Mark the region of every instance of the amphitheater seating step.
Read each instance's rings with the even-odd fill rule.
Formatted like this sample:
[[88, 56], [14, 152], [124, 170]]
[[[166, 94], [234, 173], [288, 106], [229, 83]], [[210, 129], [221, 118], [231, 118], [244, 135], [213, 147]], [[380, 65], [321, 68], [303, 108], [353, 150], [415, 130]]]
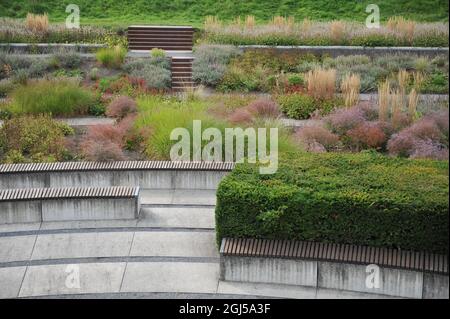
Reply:
[[149, 50], [156, 48], [167, 50], [175, 50], [191, 51], [192, 49], [193, 37], [194, 29], [189, 26], [134, 26], [130, 26], [128, 29], [128, 41], [130, 50]]

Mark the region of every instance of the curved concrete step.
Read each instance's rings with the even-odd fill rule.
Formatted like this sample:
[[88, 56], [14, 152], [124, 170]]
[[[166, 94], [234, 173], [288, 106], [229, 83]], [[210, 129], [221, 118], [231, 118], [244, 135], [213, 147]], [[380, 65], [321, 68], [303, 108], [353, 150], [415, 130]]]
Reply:
[[141, 205], [145, 206], [146, 205], [175, 205], [180, 206], [185, 205], [186, 207], [195, 206], [202, 206], [211, 207], [215, 206], [216, 202], [216, 197], [215, 190], [203, 190], [199, 189], [195, 190], [181, 189], [170, 190], [172, 189], [165, 190], [157, 189], [141, 189], [140, 193], [140, 197]]
[[[181, 262], [177, 263], [163, 262], [134, 262], [130, 263], [121, 262], [117, 263], [87, 263], [75, 265], [66, 264], [30, 266], [25, 271], [24, 267], [14, 267], [0, 269], [0, 280], [4, 281], [8, 280], [8, 288], [1, 293], [0, 297], [21, 297], [55, 295], [72, 294], [101, 293], [136, 292], [204, 293], [216, 293], [219, 268], [218, 263], [187, 263]], [[75, 273], [80, 280], [73, 280]]]
[[151, 258], [156, 257], [181, 257], [189, 259], [190, 257], [207, 258], [214, 260], [219, 257], [215, 242], [215, 236], [214, 231], [192, 231], [188, 229], [172, 229], [168, 231], [158, 229], [154, 230], [150, 229], [142, 230], [136, 227], [133, 231], [125, 230], [105, 231], [99, 230], [95, 231], [79, 230], [72, 232], [61, 231], [55, 232], [42, 232], [32, 235], [20, 235], [0, 237], [0, 267], [22, 264], [26, 262], [52, 264], [59, 260], [77, 260], [87, 258], [96, 258], [113, 259], [118, 257], [126, 261], [135, 257]]

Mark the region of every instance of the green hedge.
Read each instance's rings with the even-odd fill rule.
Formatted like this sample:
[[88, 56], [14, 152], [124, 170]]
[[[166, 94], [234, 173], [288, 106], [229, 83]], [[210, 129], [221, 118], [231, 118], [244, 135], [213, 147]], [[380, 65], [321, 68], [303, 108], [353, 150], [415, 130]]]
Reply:
[[448, 161], [410, 160], [388, 157], [373, 153], [346, 154], [330, 153], [321, 154], [304, 153], [292, 155], [281, 161], [277, 173], [273, 175], [260, 175], [257, 167], [247, 164], [241, 164], [220, 183], [217, 193], [216, 222], [218, 244], [223, 237], [283, 239], [355, 244], [448, 253], [449, 234], [448, 211], [449, 204]]

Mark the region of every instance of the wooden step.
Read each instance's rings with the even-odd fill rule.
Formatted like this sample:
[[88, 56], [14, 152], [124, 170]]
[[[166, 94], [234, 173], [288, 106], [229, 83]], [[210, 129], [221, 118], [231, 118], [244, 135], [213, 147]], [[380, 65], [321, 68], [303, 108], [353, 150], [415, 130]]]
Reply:
[[174, 35], [170, 36], [170, 38], [166, 35], [138, 35], [130, 34], [129, 33], [128, 38], [134, 40], [132, 41], [151, 40], [160, 40], [171, 39], [183, 41], [192, 41], [193, 37], [192, 36], [180, 35]]
[[131, 41], [132, 45], [137, 46], [192, 46], [192, 42], [187, 42], [169, 41], [162, 42], [154, 41], [141, 41], [137, 42], [135, 41]]
[[136, 30], [147, 31], [162, 32], [169, 31], [176, 32], [194, 32], [194, 30], [192, 27], [172, 26], [128, 26], [128, 31]]
[[180, 66], [182, 67], [172, 65], [171, 69], [173, 73], [174, 72], [192, 72], [192, 64], [190, 65], [184, 66]]
[[192, 63], [192, 60], [193, 62], [194, 58], [178, 58], [174, 57], [173, 59], [172, 57], [172, 64], [177, 64]]
[[192, 78], [192, 71], [188, 72], [176, 72], [172, 71], [172, 77], [187, 77]]
[[150, 50], [154, 48], [157, 48], [165, 50], [182, 51], [190, 51], [192, 50], [192, 46], [135, 46], [131, 43], [130, 45], [129, 43], [129, 49], [132, 50]]
[[142, 35], [147, 37], [152, 36], [163, 36], [167, 37], [174, 36], [189, 37], [193, 38], [193, 32], [178, 32], [180, 31], [172, 32], [168, 32], [148, 31], [134, 31], [132, 30], [127, 32], [128, 37], [129, 36], [140, 36]]

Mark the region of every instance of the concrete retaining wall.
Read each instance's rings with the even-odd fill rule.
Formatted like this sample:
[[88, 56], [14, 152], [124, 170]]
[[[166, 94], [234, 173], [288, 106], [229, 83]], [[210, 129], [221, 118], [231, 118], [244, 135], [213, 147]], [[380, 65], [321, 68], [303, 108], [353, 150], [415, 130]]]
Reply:
[[229, 172], [225, 171], [183, 170], [104, 170], [100, 171], [86, 171], [42, 172], [10, 173], [0, 173], [0, 188], [6, 189], [27, 188], [39, 188], [86, 187], [127, 186], [145, 188], [176, 189], [216, 189], [220, 181]]
[[244, 50], [255, 49], [272, 49], [282, 51], [292, 51], [300, 53], [311, 53], [317, 55], [322, 55], [326, 54], [334, 57], [344, 55], [361, 55], [376, 56], [390, 54], [410, 54], [426, 56], [431, 56], [444, 55], [448, 56], [449, 52], [449, 48], [419, 47], [374, 47], [352, 46], [276, 46], [254, 45], [246, 45], [238, 47]]
[[52, 221], [89, 220], [134, 219], [138, 217], [140, 209], [139, 196], [127, 198], [72, 198], [54, 199], [32, 200], [0, 201], [0, 224]]
[[58, 52], [62, 50], [72, 50], [81, 53], [92, 53], [96, 51], [100, 48], [108, 46], [104, 44], [67, 44], [49, 43], [51, 44], [43, 43], [32, 44], [26, 43], [0, 43], [0, 51], [1, 51], [13, 54], [49, 54]]
[[260, 283], [286, 284], [310, 287], [317, 289], [330, 289], [390, 296], [395, 297], [418, 298], [449, 298], [449, 276], [441, 274], [382, 267], [379, 274], [380, 284], [379, 288], [368, 288], [365, 283], [369, 274], [366, 270], [366, 265], [297, 259], [227, 256], [221, 255], [220, 272], [221, 280]]

